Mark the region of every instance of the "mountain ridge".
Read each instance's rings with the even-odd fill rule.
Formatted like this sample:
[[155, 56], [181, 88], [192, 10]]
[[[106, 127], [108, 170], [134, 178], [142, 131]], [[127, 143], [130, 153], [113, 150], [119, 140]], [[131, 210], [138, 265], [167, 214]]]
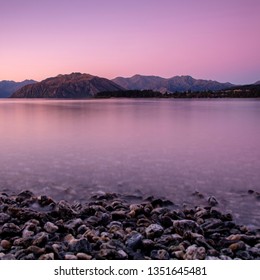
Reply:
[[226, 89], [236, 85], [229, 83], [221, 83], [213, 80], [195, 79], [189, 75], [175, 76], [168, 78], [163, 78], [159, 76], [148, 76], [138, 74], [131, 77], [126, 78], [122, 77], [117, 77], [111, 80], [129, 90], [152, 90], [159, 91], [162, 93], [168, 92], [172, 93], [176, 92], [197, 91], [212, 91]]
[[13, 98], [86, 98], [95, 96], [98, 92], [103, 91], [111, 91], [124, 90], [124, 88], [105, 78], [103, 78], [84, 73], [74, 72], [70, 74], [59, 75], [55, 77], [51, 77], [37, 83], [24, 86], [10, 96]]
[[35, 83], [37, 82], [33, 80], [29, 80], [27, 79], [21, 82], [17, 82], [10, 80], [4, 80], [0, 81], [0, 98], [6, 98], [10, 96], [16, 91], [26, 85]]

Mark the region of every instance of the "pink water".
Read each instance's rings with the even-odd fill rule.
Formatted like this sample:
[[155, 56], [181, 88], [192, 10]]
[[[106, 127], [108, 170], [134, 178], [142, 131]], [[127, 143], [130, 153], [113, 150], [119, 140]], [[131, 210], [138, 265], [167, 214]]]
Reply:
[[98, 190], [118, 192], [128, 194], [164, 196], [178, 203], [205, 203], [191, 195], [196, 190], [204, 194], [206, 199], [210, 194], [216, 196], [222, 209], [232, 212], [238, 221], [248, 224], [260, 225], [260, 199], [255, 195], [248, 194], [249, 189], [260, 192], [260, 100], [252, 99], [185, 100], [157, 99], [55, 100], [1, 100], [0, 101], [0, 191], [16, 192], [27, 188], [38, 194], [46, 193], [57, 199], [82, 200]]

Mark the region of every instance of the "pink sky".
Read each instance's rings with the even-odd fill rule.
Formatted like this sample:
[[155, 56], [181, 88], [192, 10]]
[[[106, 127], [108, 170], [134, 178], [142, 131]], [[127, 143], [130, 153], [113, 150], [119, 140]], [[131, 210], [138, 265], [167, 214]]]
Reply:
[[13, 80], [20, 81], [26, 79], [40, 80], [63, 73], [82, 72], [109, 78], [113, 78], [117, 76], [131, 76], [135, 74], [156, 75], [167, 77], [178, 75], [190, 75], [196, 78], [209, 79], [240, 84], [252, 83], [260, 79], [260, 0], [161, 0], [91, 0], [47, 0], [43, 1], [27, 0], [9, 0], [1, 1], [0, 10], [0, 80]]

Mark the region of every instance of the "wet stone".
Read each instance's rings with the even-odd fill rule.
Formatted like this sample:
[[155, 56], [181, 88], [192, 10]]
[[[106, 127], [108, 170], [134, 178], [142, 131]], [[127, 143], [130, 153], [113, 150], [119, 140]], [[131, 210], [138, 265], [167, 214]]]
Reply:
[[115, 258], [119, 260], [124, 260], [128, 259], [128, 254], [123, 250], [121, 249], [115, 252]]
[[88, 254], [82, 253], [77, 253], [76, 256], [78, 260], [91, 260], [92, 258], [92, 256]]
[[88, 254], [91, 253], [92, 247], [91, 249], [91, 245], [87, 239], [83, 238], [84, 239], [74, 240], [69, 243], [69, 250], [73, 252], [78, 252], [76, 253], [80, 252]]
[[35, 257], [33, 253], [30, 253], [30, 254], [23, 256], [25, 257], [20, 258], [20, 260], [35, 260]]
[[60, 217], [64, 218], [68, 218], [72, 217], [76, 214], [74, 210], [72, 209], [70, 205], [67, 201], [62, 200], [60, 201], [56, 204], [55, 209], [58, 213]]
[[12, 245], [10, 241], [6, 240], [2, 239], [4, 240], [1, 240], [1, 244], [0, 242], [1, 247], [5, 250], [9, 250], [10, 249]]
[[198, 247], [195, 245], [190, 245], [186, 250], [186, 252], [184, 256], [184, 259], [189, 260], [201, 260], [205, 259], [206, 255], [206, 249], [203, 247]]
[[22, 192], [20, 196], [0, 194], [0, 259], [15, 259], [28, 260], [33, 259], [60, 260], [119, 259], [117, 260], [134, 259], [157, 260], [176, 259], [201, 260], [205, 259], [221, 259], [225, 260], [236, 259], [247, 260], [260, 259], [260, 230], [255, 226], [249, 226], [237, 225], [229, 214], [223, 213], [216, 206], [212, 197], [208, 206], [199, 206], [193, 207], [185, 205], [171, 207], [168, 202], [162, 199], [150, 198], [140, 203], [128, 203], [120, 196], [103, 194], [101, 199], [83, 203], [76, 202], [72, 204], [63, 200], [56, 203], [50, 198], [42, 196], [37, 198], [30, 192]]
[[39, 246], [31, 245], [33, 246], [29, 246], [27, 249], [28, 252], [31, 252], [36, 255], [40, 255], [44, 253], [45, 251], [45, 249], [43, 248], [37, 247]]
[[162, 226], [158, 224], [151, 224], [147, 229], [146, 227], [145, 234], [146, 232], [146, 237], [150, 239], [154, 239], [153, 238], [161, 236], [164, 230]]
[[162, 249], [160, 250], [155, 250], [151, 251], [151, 254], [150, 255], [152, 259], [161, 260], [168, 260], [170, 258], [169, 254], [166, 250]]
[[53, 233], [57, 231], [58, 229], [58, 227], [54, 224], [52, 222], [48, 222], [44, 225], [44, 230], [45, 228], [46, 232], [51, 233]]
[[44, 232], [41, 232], [39, 233], [36, 235], [35, 235], [33, 243], [33, 245], [40, 246], [46, 245], [45, 244], [48, 240], [48, 234]]
[[236, 252], [236, 257], [237, 257], [243, 260], [252, 260], [253, 258], [249, 252], [241, 250], [240, 250]]
[[3, 233], [7, 235], [14, 235], [18, 234], [21, 230], [21, 228], [13, 223], [5, 223], [2, 228], [2, 233]]
[[39, 260], [54, 260], [54, 253], [47, 253], [49, 254], [44, 254], [39, 257]]
[[195, 221], [189, 220], [176, 220], [178, 221], [173, 221], [173, 226], [175, 230], [175, 232], [181, 235], [182, 235], [187, 231], [195, 232], [196, 233], [203, 234], [203, 230], [202, 229]]
[[124, 219], [126, 218], [126, 214], [124, 210], [119, 210], [121, 211], [115, 211], [111, 212], [112, 218], [112, 220], [117, 220]]
[[0, 259], [3, 260], [16, 260], [16, 256], [15, 258], [14, 254], [3, 254], [1, 258]]
[[77, 260], [78, 259], [77, 256], [71, 254], [67, 254], [64, 256], [65, 260]]
[[239, 242], [234, 243], [229, 246], [230, 249], [234, 252], [240, 250], [244, 250], [246, 247], [244, 242], [243, 241], [239, 241]]
[[210, 196], [208, 199], [208, 204], [212, 207], [216, 206], [217, 204], [218, 206], [218, 201], [217, 200], [214, 196]]
[[136, 233], [134, 234], [130, 237], [130, 238], [126, 240], [126, 246], [134, 250], [136, 250], [142, 243], [142, 241], [144, 237], [140, 233]]
[[0, 213], [0, 225], [5, 223], [9, 221], [11, 217], [9, 217], [11, 216], [5, 213]]

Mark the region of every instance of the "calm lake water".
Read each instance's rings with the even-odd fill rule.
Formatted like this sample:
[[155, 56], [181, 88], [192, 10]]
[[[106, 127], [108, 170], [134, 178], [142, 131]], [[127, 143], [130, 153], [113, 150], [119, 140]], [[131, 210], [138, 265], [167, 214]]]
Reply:
[[[92, 193], [98, 191], [111, 191], [125, 194], [162, 196], [172, 200], [178, 204], [186, 203], [203, 204], [208, 196], [213, 195], [218, 199], [220, 208], [232, 213], [238, 222], [260, 226], [260, 199], [254, 194], [248, 194], [249, 188], [260, 193], [260, 100], [252, 99], [189, 100], [157, 99], [57, 100], [13, 100], [1, 99], [0, 104], [0, 191], [17, 192], [28, 188], [37, 194], [48, 194], [56, 199], [79, 200], [89, 198]], [[204, 194], [206, 199], [197, 198], [191, 195], [196, 190]]]

